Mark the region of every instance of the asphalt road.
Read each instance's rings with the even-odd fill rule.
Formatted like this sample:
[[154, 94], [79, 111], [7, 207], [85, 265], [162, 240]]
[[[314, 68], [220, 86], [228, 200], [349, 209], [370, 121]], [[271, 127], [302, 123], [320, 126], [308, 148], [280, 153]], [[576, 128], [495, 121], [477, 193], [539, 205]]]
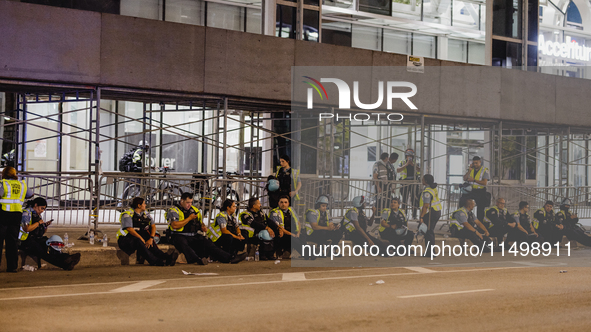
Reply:
[[[44, 270], [32, 272], [24, 271], [14, 274], [0, 273], [0, 331], [290, 331], [409, 331], [413, 330], [444, 331], [587, 331], [591, 330], [591, 267], [545, 266], [539, 262], [507, 264], [495, 267], [493, 263], [473, 264], [469, 266], [443, 264], [420, 267], [350, 268], [290, 267], [290, 261], [268, 262], [245, 262], [237, 265], [211, 264], [207, 266], [179, 265], [172, 267], [129, 266], [79, 269], [74, 271]], [[184, 275], [182, 271], [217, 274], [204, 276]]]

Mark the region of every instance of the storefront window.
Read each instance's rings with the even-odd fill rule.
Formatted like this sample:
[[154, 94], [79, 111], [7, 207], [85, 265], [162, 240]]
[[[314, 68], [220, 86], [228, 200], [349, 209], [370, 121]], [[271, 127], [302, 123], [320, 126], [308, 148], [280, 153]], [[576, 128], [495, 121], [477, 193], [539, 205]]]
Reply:
[[492, 65], [495, 66], [500, 66], [508, 68], [514, 68], [521, 69], [522, 63], [522, 48], [521, 44], [508, 42], [499, 40], [493, 40], [492, 50], [493, 48]]
[[352, 43], [352, 29], [351, 24], [347, 23], [337, 22], [331, 22], [323, 21], [322, 26], [322, 43], [351, 47]]
[[416, 34], [413, 34], [412, 56], [413, 55], [427, 57], [432, 58], [436, 58], [436, 37]]
[[352, 47], [372, 50], [379, 51], [381, 50], [381, 33], [382, 29], [371, 27], [356, 25], [354, 24], [352, 28]]
[[522, 27], [522, 0], [493, 0], [493, 35], [521, 39]]
[[468, 45], [468, 63], [483, 65], [485, 65], [485, 45], [480, 43], [473, 42], [469, 42]]
[[295, 27], [296, 23], [296, 8], [294, 7], [282, 5], [277, 5], [276, 10], [276, 37], [295, 39], [295, 35], [296, 31]]
[[121, 0], [120, 7], [120, 11], [121, 15], [137, 17], [151, 19], [161, 19], [162, 15], [162, 0]]
[[165, 15], [166, 13], [166, 21], [188, 24], [199, 25], [203, 25], [204, 17], [204, 2], [200, 0], [166, 0], [165, 4], [166, 6]]
[[467, 42], [465, 41], [449, 39], [448, 42], [448, 55], [447, 60], [461, 62], [467, 62]]
[[244, 21], [243, 8], [234, 6], [230, 6], [216, 3], [212, 2], [207, 2], [207, 26], [231, 30], [240, 31], [244, 31]]
[[384, 42], [383, 49], [384, 52], [389, 52], [401, 54], [411, 54], [411, 34], [407, 32], [403, 32], [390, 30], [385, 29], [383, 38]]

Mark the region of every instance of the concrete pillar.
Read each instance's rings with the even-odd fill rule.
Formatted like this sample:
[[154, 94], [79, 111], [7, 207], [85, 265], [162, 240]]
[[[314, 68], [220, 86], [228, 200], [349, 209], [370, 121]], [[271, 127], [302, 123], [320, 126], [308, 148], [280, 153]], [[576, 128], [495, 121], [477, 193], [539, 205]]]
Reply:
[[448, 60], [448, 38], [446, 37], [441, 36], [437, 36], [437, 59], [444, 60]]
[[274, 36], [276, 32], [276, 0], [263, 0], [262, 5], [262, 18], [261, 22], [262, 28], [262, 34], [267, 35]]
[[[262, 176], [265, 177], [273, 173], [272, 166], [273, 168], [273, 153], [272, 149], [273, 145], [273, 141], [269, 132], [265, 131], [261, 131], [261, 141], [262, 149], [261, 168]], [[263, 120], [263, 127], [265, 130], [272, 131], [272, 120]], [[262, 117], [265, 118], [270, 118], [272, 114], [268, 113], [264, 113]]]

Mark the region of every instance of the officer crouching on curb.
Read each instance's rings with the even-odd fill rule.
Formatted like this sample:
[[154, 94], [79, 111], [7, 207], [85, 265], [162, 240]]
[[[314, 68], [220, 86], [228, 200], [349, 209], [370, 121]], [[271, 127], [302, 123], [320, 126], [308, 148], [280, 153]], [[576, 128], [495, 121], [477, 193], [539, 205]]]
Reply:
[[[138, 261], [143, 263], [143, 259], [147, 260], [151, 266], [174, 266], [178, 257], [178, 253], [174, 250], [170, 253], [166, 254], [160, 250], [154, 240], [156, 229], [155, 223], [152, 217], [146, 211], [147, 206], [145, 200], [140, 197], [135, 197], [132, 201], [131, 208], [121, 213], [120, 218], [121, 227], [117, 233], [117, 242], [120, 249], [117, 253], [123, 265], [129, 264], [129, 255], [137, 251]], [[149, 228], [149, 232], [145, 229]]]
[[393, 198], [390, 203], [390, 208], [387, 208], [382, 211], [381, 222], [379, 230], [381, 238], [389, 241], [391, 245], [398, 247], [403, 240], [406, 247], [406, 255], [414, 255], [414, 251], [409, 250], [414, 238], [414, 233], [408, 229], [407, 219], [404, 211], [399, 209], [400, 205], [400, 198]]
[[[450, 229], [452, 236], [462, 239], [468, 239], [475, 245], [479, 247], [485, 246], [485, 252], [488, 244], [492, 242], [489, 237], [489, 233], [485, 226], [475, 217], [472, 211], [475, 206], [475, 201], [472, 199], [467, 199], [463, 208], [456, 210], [452, 215]], [[482, 235], [476, 228], [477, 227], [484, 231]]]
[[345, 238], [351, 241], [356, 245], [363, 246], [365, 242], [369, 246], [377, 245], [381, 252], [386, 252], [387, 246], [380, 240], [366, 233], [367, 225], [367, 220], [369, 219], [365, 214], [364, 210], [365, 206], [365, 200], [364, 196], [358, 196], [353, 199], [352, 203], [353, 207], [346, 211], [343, 221], [343, 224], [346, 231], [345, 234]]
[[291, 251], [295, 250], [303, 255], [302, 245], [305, 240], [301, 233], [301, 229], [299, 221], [295, 212], [290, 206], [290, 200], [288, 195], [282, 195], [279, 200], [278, 207], [270, 211], [269, 219], [271, 220], [276, 235], [274, 246], [277, 254], [277, 258], [282, 257], [287, 260], [291, 255]]
[[533, 225], [536, 230], [545, 240], [547, 242], [554, 244], [558, 242], [562, 239], [564, 226], [556, 223], [556, 217], [553, 210], [553, 201], [546, 201], [543, 207], [534, 212], [533, 219]]
[[[556, 223], [564, 225], [564, 235], [566, 235], [569, 240], [573, 240], [578, 242], [586, 246], [591, 246], [591, 237], [586, 234], [582, 226], [578, 223], [579, 221], [577, 214], [572, 214], [569, 210], [572, 204], [571, 199], [565, 198], [561, 201], [560, 210], [556, 215]], [[559, 242], [562, 238], [561, 235]]]
[[259, 199], [255, 197], [251, 197], [248, 202], [248, 206], [247, 210], [241, 212], [238, 217], [240, 224], [241, 234], [246, 238], [249, 245], [259, 246], [260, 260], [268, 260], [273, 259], [274, 254], [273, 239], [276, 235], [270, 225], [271, 222], [267, 216], [261, 209], [262, 205]]
[[343, 231], [340, 227], [340, 224], [335, 224], [330, 221], [330, 214], [328, 210], [329, 198], [324, 195], [320, 195], [317, 199], [315, 205], [315, 209], [308, 209], [306, 212], [306, 223], [305, 223], [308, 241], [321, 245], [325, 244], [329, 241], [334, 245], [338, 244], [343, 235]]

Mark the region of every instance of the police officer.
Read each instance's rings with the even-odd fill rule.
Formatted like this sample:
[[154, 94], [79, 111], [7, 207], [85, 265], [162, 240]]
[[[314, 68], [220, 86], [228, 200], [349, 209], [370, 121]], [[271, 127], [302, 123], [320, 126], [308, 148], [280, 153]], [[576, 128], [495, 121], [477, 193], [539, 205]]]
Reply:
[[10, 166], [3, 169], [0, 190], [0, 254], [2, 251], [4, 243], [6, 241], [6, 250], [7, 272], [17, 272], [18, 262], [18, 239], [20, 227], [22, 219], [23, 205], [25, 198], [29, 198], [34, 194], [28, 189], [24, 180], [18, 180], [17, 172], [15, 168]]
[[251, 197], [248, 202], [248, 206], [247, 210], [241, 212], [238, 217], [242, 236], [246, 238], [248, 243], [255, 245], [259, 245], [260, 259], [272, 259], [274, 252], [272, 239], [276, 236], [273, 230], [270, 226], [270, 221], [267, 216], [261, 209], [262, 205], [259, 199], [255, 197]]
[[556, 223], [556, 217], [554, 213], [552, 201], [546, 201], [543, 207], [535, 211], [533, 217], [533, 225], [537, 232], [539, 234], [548, 242], [552, 244], [558, 243], [562, 239], [564, 226]]
[[519, 211], [515, 212], [512, 216], [515, 222], [519, 224], [520, 228], [518, 227], [522, 234], [516, 232], [510, 232], [506, 242], [510, 242], [517, 241], [518, 243], [525, 242], [532, 243], [537, 242], [541, 244], [544, 240], [542, 236], [537, 233], [533, 225], [530, 220], [530, 217], [528, 213], [529, 208], [529, 204], [523, 200], [519, 204]]
[[375, 245], [379, 247], [381, 252], [385, 252], [386, 246], [383, 242], [367, 233], [367, 220], [369, 219], [365, 214], [364, 210], [365, 206], [365, 196], [358, 196], [353, 199], [352, 203], [353, 207], [347, 210], [343, 219], [343, 225], [345, 229], [345, 238], [351, 241], [356, 245], [363, 245], [366, 243], [370, 246]]
[[[138, 261], [142, 263], [145, 258], [151, 266], [174, 266], [179, 254], [175, 251], [169, 254], [162, 252], [154, 241], [154, 237], [156, 232], [156, 228], [154, 220], [147, 212], [147, 206], [144, 198], [136, 197], [132, 201], [131, 208], [121, 213], [120, 218], [121, 227], [117, 233], [117, 242], [120, 250], [128, 256], [137, 251]], [[119, 253], [119, 257], [124, 265], [129, 262], [125, 256]]]
[[240, 251], [244, 250], [246, 240], [241, 231], [237, 220], [234, 214], [237, 208], [235, 200], [227, 199], [223, 203], [220, 212], [216, 215], [214, 223], [209, 225], [208, 234], [211, 240], [218, 246], [230, 254], [235, 255]]
[[482, 165], [482, 159], [478, 156], [474, 156], [468, 170], [463, 178], [466, 181], [472, 183], [472, 189], [470, 194], [462, 199], [471, 198], [475, 200], [477, 207], [477, 217], [479, 220], [483, 220], [485, 212], [485, 208], [490, 204], [489, 197], [486, 191], [486, 186], [490, 177], [489, 170]]
[[146, 153], [150, 148], [150, 146], [148, 142], [140, 141], [132, 156], [132, 164], [130, 168], [131, 173], [132, 172], [142, 172], [143, 164], [142, 164], [144, 153]]
[[407, 219], [403, 210], [399, 209], [400, 205], [400, 198], [393, 198], [390, 203], [390, 207], [383, 210], [381, 218], [381, 222], [379, 230], [381, 238], [389, 241], [393, 246], [399, 246], [402, 240], [407, 248], [407, 252], [412, 254], [409, 247], [413, 243], [414, 233], [408, 229]]
[[338, 244], [344, 234], [339, 224], [332, 223], [330, 220], [330, 213], [328, 212], [329, 198], [324, 195], [320, 195], [315, 202], [315, 209], [308, 209], [306, 212], [306, 220], [305, 224], [307, 235], [307, 240], [320, 245], [325, 244], [330, 240], [332, 244]]
[[[580, 224], [578, 224], [579, 219], [577, 214], [572, 214], [569, 210], [572, 204], [571, 199], [565, 198], [561, 201], [560, 210], [556, 215], [556, 223], [559, 224], [564, 225], [564, 235], [570, 240], [576, 241], [586, 246], [591, 246], [591, 237], [586, 234], [585, 231]], [[562, 238], [560, 236], [559, 242]]]
[[272, 222], [274, 233], [276, 233], [274, 246], [277, 253], [277, 257], [289, 258], [291, 250], [295, 250], [302, 253], [302, 245], [305, 241], [303, 238], [301, 231], [301, 226], [294, 210], [289, 206], [290, 202], [289, 196], [284, 195], [280, 197], [278, 207], [270, 211], [269, 218]]
[[[275, 175], [280, 184], [278, 196], [287, 195], [290, 199], [290, 206], [292, 206], [295, 200], [300, 200], [298, 193], [302, 185], [301, 180], [299, 176], [299, 170], [291, 168], [291, 161], [289, 156], [284, 155], [280, 157], [280, 166], [277, 167], [277, 171]], [[275, 208], [278, 206], [271, 206], [271, 208]]]
[[37, 257], [65, 270], [72, 270], [76, 264], [80, 261], [81, 253], [71, 254], [61, 253], [61, 248], [55, 250], [47, 245], [48, 239], [45, 235], [47, 228], [51, 225], [52, 220], [46, 222], [41, 217], [47, 206], [47, 201], [40, 196], [35, 199], [27, 202], [23, 211], [21, 227], [19, 233], [20, 245], [20, 249], [24, 251], [28, 255]]
[[509, 215], [507, 209], [505, 208], [506, 202], [504, 198], [498, 198], [496, 201], [496, 205], [490, 208], [485, 211], [485, 217], [483, 223], [488, 230], [491, 238], [497, 238], [497, 244], [502, 243], [506, 234], [512, 229], [518, 226], [512, 217], [508, 219]]
[[377, 193], [377, 199], [376, 206], [379, 212], [384, 208], [389, 195], [389, 188], [388, 181], [393, 179], [392, 172], [392, 168], [389, 163], [389, 158], [388, 153], [385, 152], [380, 155], [380, 160], [374, 163], [372, 171], [372, 178], [373, 178]]
[[[491, 242], [490, 235], [487, 229], [474, 215], [473, 210], [475, 203], [473, 199], [467, 199], [464, 206], [452, 213], [450, 228], [453, 237], [470, 240], [475, 245], [479, 247], [486, 246]], [[477, 226], [482, 232], [482, 233], [477, 230]]]
[[193, 193], [182, 193], [180, 202], [171, 208], [166, 213], [166, 218], [169, 224], [172, 242], [177, 250], [185, 255], [188, 264], [195, 263], [199, 265], [208, 265], [208, 256], [222, 263], [237, 263], [245, 259], [246, 254], [233, 256], [216, 246], [206, 235], [209, 229], [203, 224], [201, 212], [197, 208], [192, 205], [193, 201]]
[[[418, 180], [420, 173], [419, 165], [415, 161], [415, 153], [413, 149], [410, 148], [405, 151], [405, 160], [401, 160], [397, 169], [398, 174], [400, 174], [399, 179], [403, 181], [413, 181]], [[416, 219], [416, 208], [419, 203], [419, 195], [420, 189], [418, 185], [405, 184], [400, 190], [402, 198], [403, 207], [407, 212], [409, 205], [411, 210], [413, 219]], [[410, 204], [409, 203], [410, 198]]]
[[437, 223], [441, 216], [442, 205], [438, 195], [437, 185], [434, 181], [434, 177], [430, 174], [426, 174], [422, 179], [422, 183], [425, 187], [421, 194], [419, 203], [420, 211], [419, 227], [423, 224], [427, 225], [428, 229], [425, 235], [425, 243], [430, 245], [426, 249], [425, 256], [430, 256], [431, 245], [433, 247], [435, 240], [435, 236], [434, 231]]

